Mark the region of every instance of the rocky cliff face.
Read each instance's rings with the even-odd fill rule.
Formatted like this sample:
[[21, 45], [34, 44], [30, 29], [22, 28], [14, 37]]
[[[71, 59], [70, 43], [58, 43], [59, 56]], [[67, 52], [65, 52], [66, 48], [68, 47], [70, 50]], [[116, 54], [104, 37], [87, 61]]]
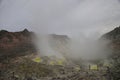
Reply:
[[109, 32], [102, 36], [105, 37], [106, 39], [113, 40], [120, 40], [120, 26], [118, 27], [117, 27], [113, 30]]
[[33, 43], [32, 38], [34, 35], [34, 33], [33, 32], [29, 32], [26, 28], [25, 30], [18, 32], [9, 32], [5, 30], [1, 30], [0, 33], [0, 59], [6, 57], [12, 57], [16, 56], [29, 54], [35, 52], [35, 50], [36, 52], [35, 47]]
[[107, 39], [111, 41], [111, 47], [115, 50], [120, 50], [120, 26], [118, 27], [117, 27], [113, 30], [109, 32], [102, 36], [102, 38], [103, 38]]

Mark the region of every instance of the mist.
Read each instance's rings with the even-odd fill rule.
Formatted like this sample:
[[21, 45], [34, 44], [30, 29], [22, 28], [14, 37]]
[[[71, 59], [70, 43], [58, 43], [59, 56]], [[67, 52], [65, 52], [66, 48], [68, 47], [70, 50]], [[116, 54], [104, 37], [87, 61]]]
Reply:
[[93, 38], [95, 37], [89, 36], [91, 37], [85, 37], [84, 35], [84, 38], [79, 37], [77, 38], [72, 38], [71, 45], [71, 52], [73, 52], [69, 55], [73, 57], [70, 58], [76, 59], [89, 60], [99, 60], [108, 58], [109, 55], [111, 55], [111, 51], [108, 47], [108, 44], [111, 42], [108, 40], [104, 40], [99, 38], [97, 39]]
[[[72, 55], [69, 57], [74, 57], [74, 58], [83, 56], [81, 58], [88, 59], [101, 57], [105, 57], [103, 53], [107, 53], [102, 50], [108, 42], [107, 41], [101, 41], [100, 44], [97, 40], [101, 37], [100, 36], [109, 31], [113, 29], [114, 27], [119, 25], [120, 19], [120, 4], [119, 0], [90, 0], [43, 0], [35, 0], [37, 1], [31, 0], [22, 0], [18, 1], [10, 0], [11, 1], [5, 0], [1, 0], [0, 5], [0, 28], [2, 29], [6, 29], [10, 31], [16, 31], [24, 29], [22, 28], [27, 28], [32, 31], [36, 33], [39, 40], [35, 42], [38, 48], [38, 51], [43, 55], [50, 55], [63, 56], [63, 54], [51, 48], [49, 41], [49, 36], [47, 35], [51, 34], [66, 35], [71, 38], [71, 43], [69, 44], [70, 46], [68, 51], [66, 51], [66, 55]], [[105, 44], [101, 45], [102, 42]]]
[[[48, 57], [55, 56], [57, 58], [65, 59], [70, 60], [85, 60], [86, 61], [95, 60], [93, 61], [97, 60], [101, 60], [106, 59], [111, 55], [111, 51], [108, 45], [109, 45], [110, 41], [108, 40], [107, 40], [100, 38], [95, 38], [94, 36], [90, 36], [88, 37], [83, 35], [80, 37], [73, 37], [68, 39], [70, 40], [64, 42], [64, 38], [63, 40], [55, 38], [54, 40], [54, 37], [51, 41], [51, 34], [47, 34], [49, 35], [44, 35], [38, 36], [39, 38], [36, 42], [36, 44], [38, 48], [38, 55], [41, 56], [50, 56]], [[57, 37], [62, 36], [60, 35], [56, 35]]]

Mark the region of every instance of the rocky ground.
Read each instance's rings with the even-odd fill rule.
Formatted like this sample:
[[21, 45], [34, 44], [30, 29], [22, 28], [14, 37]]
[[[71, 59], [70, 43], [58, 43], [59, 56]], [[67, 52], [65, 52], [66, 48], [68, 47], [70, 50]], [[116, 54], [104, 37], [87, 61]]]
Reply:
[[[3, 64], [2, 62], [3, 69], [1, 66], [0, 73], [0, 80], [112, 80], [109, 74], [108, 75], [109, 71], [107, 68], [104, 68], [102, 67], [96, 70], [92, 70], [83, 68], [80, 68], [80, 66], [77, 66], [77, 68], [79, 67], [80, 69], [76, 69], [76, 66], [74, 65], [50, 65], [41, 63], [37, 63], [31, 60], [31, 59], [20, 57], [19, 60], [17, 59], [12, 60], [4, 62]], [[3, 65], [4, 63], [4, 67]]]

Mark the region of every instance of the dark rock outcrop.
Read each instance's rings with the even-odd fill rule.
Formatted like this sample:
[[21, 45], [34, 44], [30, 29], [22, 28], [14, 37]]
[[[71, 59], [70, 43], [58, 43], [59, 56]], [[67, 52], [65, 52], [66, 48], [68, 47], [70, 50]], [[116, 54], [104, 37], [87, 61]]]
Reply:
[[5, 59], [7, 57], [11, 57], [20, 56], [33, 53], [33, 52], [37, 52], [36, 51], [35, 47], [33, 43], [33, 39], [32, 38], [34, 37], [34, 33], [33, 32], [29, 32], [26, 28], [25, 30], [18, 32], [9, 32], [5, 30], [1, 30], [0, 33], [0, 59]]
[[109, 32], [102, 36], [105, 38], [111, 40], [120, 40], [120, 26], [118, 27], [117, 27], [113, 30]]
[[110, 40], [110, 45], [112, 48], [113, 49], [119, 51], [120, 51], [120, 26], [118, 27], [117, 27], [113, 30], [109, 32], [102, 36], [102, 38], [109, 40]]

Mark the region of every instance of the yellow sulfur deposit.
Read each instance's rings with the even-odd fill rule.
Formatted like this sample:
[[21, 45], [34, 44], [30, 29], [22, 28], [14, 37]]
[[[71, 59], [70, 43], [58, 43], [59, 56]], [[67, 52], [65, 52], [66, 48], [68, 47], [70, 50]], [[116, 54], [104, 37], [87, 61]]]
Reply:
[[40, 63], [42, 60], [40, 57], [37, 57], [32, 60], [35, 62]]
[[58, 60], [57, 63], [57, 65], [63, 65], [63, 60]]
[[50, 61], [49, 64], [50, 65], [55, 65], [55, 62], [54, 61]]
[[98, 66], [96, 65], [90, 65], [90, 70], [98, 70]]

